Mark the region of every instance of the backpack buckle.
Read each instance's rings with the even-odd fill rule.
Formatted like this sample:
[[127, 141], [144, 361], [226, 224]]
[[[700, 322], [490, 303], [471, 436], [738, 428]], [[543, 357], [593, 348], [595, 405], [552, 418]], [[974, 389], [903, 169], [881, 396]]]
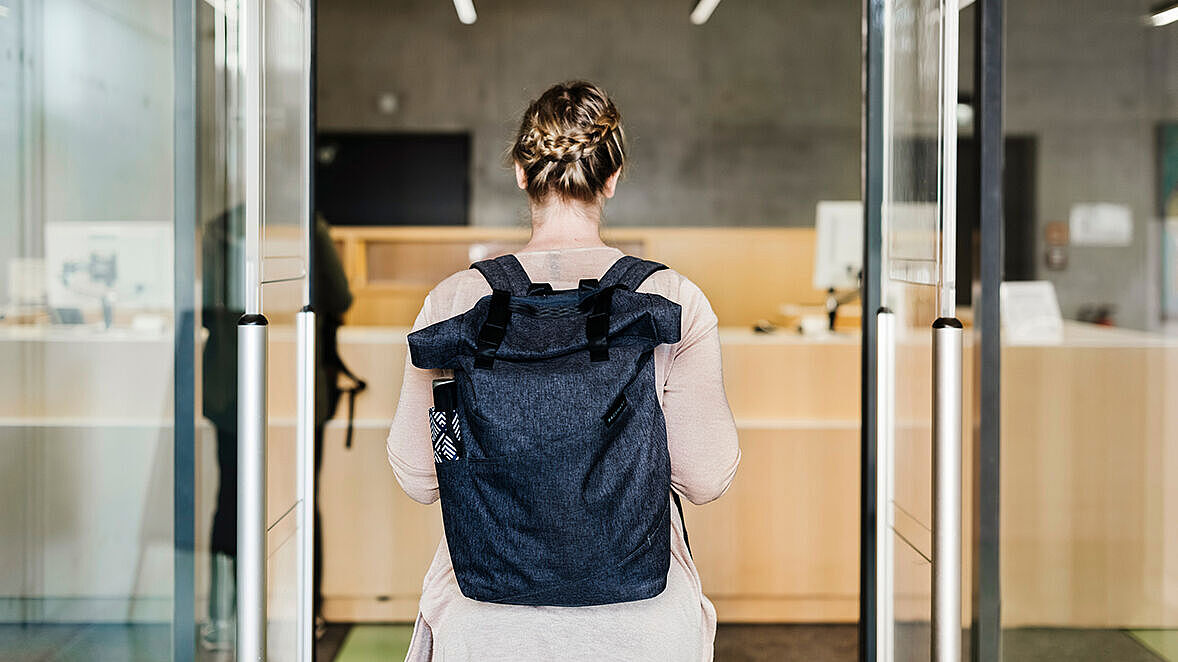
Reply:
[[612, 305], [613, 288], [606, 288], [595, 295], [592, 312], [587, 318], [586, 327], [586, 333], [591, 362], [609, 361], [608, 349], [609, 316]]
[[475, 362], [475, 367], [482, 369], [492, 369], [496, 354], [505, 336], [507, 327], [510, 317], [510, 293], [504, 290], [493, 290], [487, 317], [480, 329], [477, 340]]

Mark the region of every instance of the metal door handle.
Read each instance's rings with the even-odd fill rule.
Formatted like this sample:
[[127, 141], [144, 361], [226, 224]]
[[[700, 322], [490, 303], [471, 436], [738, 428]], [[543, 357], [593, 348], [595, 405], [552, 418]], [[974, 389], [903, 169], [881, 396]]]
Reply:
[[301, 506], [300, 510], [298, 560], [299, 573], [297, 590], [300, 627], [296, 628], [299, 638], [297, 659], [309, 662], [312, 658], [314, 646], [313, 603], [313, 549], [315, 498], [315, 396], [316, 316], [310, 306], [306, 306], [296, 315], [297, 339], [297, 383], [298, 395], [296, 433], [301, 451], [297, 460], [298, 499]]
[[243, 661], [264, 661], [266, 656], [266, 471], [267, 406], [267, 362], [268, 322], [262, 314], [246, 314], [238, 322], [238, 361], [237, 384], [238, 388], [237, 561], [237, 659]]
[[892, 624], [893, 604], [893, 586], [894, 538], [891, 513], [894, 496], [894, 424], [895, 402], [895, 314], [885, 307], [879, 310], [876, 317], [878, 354], [876, 368], [877, 392], [876, 405], [877, 472], [876, 491], [876, 624], [877, 662], [891, 662], [894, 657], [894, 641]]
[[940, 318], [933, 323], [933, 365], [934, 369], [933, 398], [933, 536], [932, 661], [937, 662], [959, 662], [961, 658], [961, 469], [962, 451], [962, 325], [956, 318]]

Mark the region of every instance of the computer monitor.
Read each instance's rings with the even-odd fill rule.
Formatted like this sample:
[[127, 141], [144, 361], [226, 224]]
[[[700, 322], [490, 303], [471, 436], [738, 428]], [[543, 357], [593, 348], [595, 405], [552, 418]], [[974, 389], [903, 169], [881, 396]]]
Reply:
[[864, 213], [862, 203], [858, 201], [819, 201], [816, 208], [816, 234], [813, 284], [816, 289], [850, 290], [859, 288], [859, 275], [862, 270]]

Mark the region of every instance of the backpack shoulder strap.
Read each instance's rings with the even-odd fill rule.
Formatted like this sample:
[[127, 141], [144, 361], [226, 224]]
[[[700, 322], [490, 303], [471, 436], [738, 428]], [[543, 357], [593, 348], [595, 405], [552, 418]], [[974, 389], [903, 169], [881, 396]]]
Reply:
[[526, 296], [531, 285], [531, 281], [517, 258], [511, 253], [494, 258], [476, 262], [470, 266], [479, 271], [487, 281], [493, 290], [500, 290], [505, 291], [514, 296]]
[[660, 263], [627, 255], [617, 260], [600, 280], [599, 285], [602, 289], [616, 286], [627, 290], [634, 291], [653, 273], [668, 268]]
[[511, 316], [509, 305], [512, 296], [526, 296], [533, 285], [517, 258], [510, 253], [493, 259], [476, 262], [470, 266], [482, 274], [492, 288], [492, 293], [487, 316], [480, 328], [477, 338], [477, 354], [475, 358], [475, 367], [481, 369], [492, 369], [498, 349], [504, 338]]

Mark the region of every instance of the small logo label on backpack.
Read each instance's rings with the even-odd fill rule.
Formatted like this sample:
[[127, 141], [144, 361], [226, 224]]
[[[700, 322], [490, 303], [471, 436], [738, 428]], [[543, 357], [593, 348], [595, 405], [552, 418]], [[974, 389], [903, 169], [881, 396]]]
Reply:
[[607, 426], [612, 426], [613, 424], [627, 408], [628, 404], [623, 394], [618, 397], [611, 405], [608, 411], [601, 417]]

